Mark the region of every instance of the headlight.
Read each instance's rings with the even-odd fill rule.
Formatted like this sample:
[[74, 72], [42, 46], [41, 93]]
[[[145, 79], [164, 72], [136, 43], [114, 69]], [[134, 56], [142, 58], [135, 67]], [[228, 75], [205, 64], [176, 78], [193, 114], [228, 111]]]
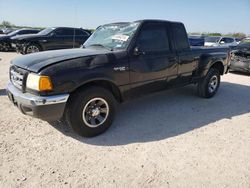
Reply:
[[53, 87], [50, 77], [46, 76], [37, 75], [35, 74], [32, 73], [28, 74], [28, 75], [26, 83], [26, 87], [33, 90], [42, 91], [50, 91], [54, 88]]

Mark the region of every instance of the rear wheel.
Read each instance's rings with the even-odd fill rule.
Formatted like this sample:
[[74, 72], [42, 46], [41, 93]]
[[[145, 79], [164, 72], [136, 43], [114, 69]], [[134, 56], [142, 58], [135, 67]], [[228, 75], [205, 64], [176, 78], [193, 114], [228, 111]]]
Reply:
[[41, 50], [40, 46], [36, 44], [31, 44], [27, 46], [25, 50], [25, 54], [36, 53], [36, 52], [40, 52]]
[[104, 88], [98, 87], [92, 87], [83, 91], [78, 91], [72, 95], [67, 106], [66, 113], [66, 119], [73, 129], [76, 132], [80, 135], [86, 137], [91, 137], [96, 136], [106, 131], [111, 125], [113, 121], [115, 115], [115, 111], [116, 103], [114, 96], [109, 91]]
[[220, 74], [218, 70], [213, 68], [211, 68], [207, 74], [198, 84], [198, 95], [205, 98], [210, 98], [214, 96], [217, 92], [218, 89], [220, 85]]

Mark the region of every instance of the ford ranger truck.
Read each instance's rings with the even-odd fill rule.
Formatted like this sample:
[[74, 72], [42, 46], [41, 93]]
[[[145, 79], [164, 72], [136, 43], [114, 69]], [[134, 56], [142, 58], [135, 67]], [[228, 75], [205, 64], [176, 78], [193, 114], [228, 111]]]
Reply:
[[229, 49], [221, 47], [206, 48], [202, 47], [190, 48], [186, 31], [183, 23], [159, 20], [139, 20], [141, 21], [130, 22], [114, 23], [100, 26], [96, 30], [84, 44], [82, 48], [77, 49], [57, 50], [26, 55], [15, 59], [11, 61], [10, 72], [10, 81], [7, 86], [7, 91], [10, 101], [24, 114], [32, 116], [47, 121], [54, 121], [62, 119], [66, 120], [78, 134], [87, 137], [91, 137], [101, 134], [109, 128], [114, 120], [117, 103], [121, 103], [132, 98], [144, 95], [169, 88], [191, 84], [195, 84], [197, 87], [198, 95], [205, 98], [210, 98], [214, 96], [218, 90], [220, 85], [220, 76], [227, 73], [229, 61]]

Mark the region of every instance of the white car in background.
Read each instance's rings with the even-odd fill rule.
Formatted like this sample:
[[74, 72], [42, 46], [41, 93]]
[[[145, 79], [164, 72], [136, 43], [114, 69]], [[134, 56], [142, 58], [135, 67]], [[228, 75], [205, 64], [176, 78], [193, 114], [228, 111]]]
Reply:
[[204, 46], [212, 47], [215, 46], [221, 46], [236, 47], [238, 44], [236, 40], [234, 39], [236, 38], [229, 37], [213, 36], [209, 37], [205, 37], [205, 42]]

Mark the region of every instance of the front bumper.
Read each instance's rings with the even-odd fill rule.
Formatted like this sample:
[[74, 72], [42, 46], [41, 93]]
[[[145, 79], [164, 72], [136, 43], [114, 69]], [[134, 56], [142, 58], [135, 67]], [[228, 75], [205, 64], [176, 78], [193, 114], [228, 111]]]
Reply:
[[19, 108], [19, 109], [23, 114], [32, 116], [46, 121], [50, 121], [59, 120], [63, 115], [67, 100], [68, 100], [69, 94], [56, 95], [52, 96], [39, 96], [28, 93], [24, 93], [18, 89], [11, 83], [10, 82], [7, 86], [6, 91], [9, 98], [12, 103]]

